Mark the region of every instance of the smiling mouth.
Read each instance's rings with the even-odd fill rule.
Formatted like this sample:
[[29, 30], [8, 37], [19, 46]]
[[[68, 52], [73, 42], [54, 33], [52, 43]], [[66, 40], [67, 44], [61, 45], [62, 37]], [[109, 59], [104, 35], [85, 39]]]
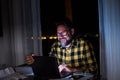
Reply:
[[66, 39], [60, 39], [61, 42], [65, 43], [66, 41]]

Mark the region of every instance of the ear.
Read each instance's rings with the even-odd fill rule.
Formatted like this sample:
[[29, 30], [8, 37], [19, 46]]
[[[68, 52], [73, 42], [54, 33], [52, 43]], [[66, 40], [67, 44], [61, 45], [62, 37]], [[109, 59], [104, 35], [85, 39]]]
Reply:
[[71, 34], [74, 35], [75, 31], [75, 29], [73, 27], [71, 30]]

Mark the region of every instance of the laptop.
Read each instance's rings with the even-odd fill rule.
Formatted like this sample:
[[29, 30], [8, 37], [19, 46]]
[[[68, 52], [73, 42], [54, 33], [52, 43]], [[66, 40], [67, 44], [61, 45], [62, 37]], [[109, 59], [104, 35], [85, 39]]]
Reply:
[[54, 79], [67, 78], [73, 76], [69, 73], [70, 74], [61, 75], [59, 72], [57, 58], [53, 57], [43, 56], [33, 56], [34, 60], [35, 60], [32, 66], [33, 71], [34, 75], [44, 79], [44, 78], [47, 79]]

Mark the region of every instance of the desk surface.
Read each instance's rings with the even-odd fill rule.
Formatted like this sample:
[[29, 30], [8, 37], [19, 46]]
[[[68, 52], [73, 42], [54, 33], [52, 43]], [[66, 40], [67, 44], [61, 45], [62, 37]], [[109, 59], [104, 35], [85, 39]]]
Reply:
[[[30, 76], [29, 76], [26, 78], [22, 80], [71, 80], [70, 78], [68, 79], [66, 78], [62, 79], [64, 78], [58, 79], [51, 79], [38, 77]], [[73, 80], [73, 79], [72, 78], [72, 80]]]
[[44, 78], [32, 76], [29, 76], [26, 78], [22, 80], [87, 80], [91, 78], [93, 79], [91, 80], [98, 80], [100, 79], [96, 79], [92, 77], [88, 76], [81, 77], [77, 79], [72, 78], [68, 78], [56, 79], [49, 79], [45, 78], [47, 79]]

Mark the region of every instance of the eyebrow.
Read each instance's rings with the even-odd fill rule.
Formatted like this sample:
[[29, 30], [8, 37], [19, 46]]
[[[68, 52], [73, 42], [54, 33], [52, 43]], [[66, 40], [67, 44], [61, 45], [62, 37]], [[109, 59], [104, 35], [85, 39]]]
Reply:
[[65, 30], [61, 32], [56, 32], [59, 33], [68, 32], [66, 31], [68, 30]]

